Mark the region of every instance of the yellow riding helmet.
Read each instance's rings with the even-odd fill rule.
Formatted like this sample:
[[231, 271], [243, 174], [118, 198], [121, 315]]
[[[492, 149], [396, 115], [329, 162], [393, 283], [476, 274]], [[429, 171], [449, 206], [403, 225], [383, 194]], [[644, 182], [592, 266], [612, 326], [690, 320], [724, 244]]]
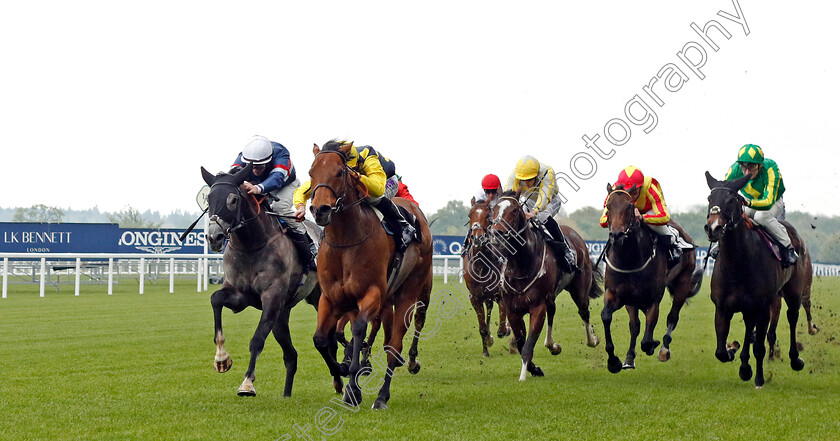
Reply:
[[516, 166], [516, 173], [515, 178], [521, 181], [534, 178], [538, 175], [540, 168], [540, 164], [538, 160], [532, 156], [526, 155], [519, 160]]

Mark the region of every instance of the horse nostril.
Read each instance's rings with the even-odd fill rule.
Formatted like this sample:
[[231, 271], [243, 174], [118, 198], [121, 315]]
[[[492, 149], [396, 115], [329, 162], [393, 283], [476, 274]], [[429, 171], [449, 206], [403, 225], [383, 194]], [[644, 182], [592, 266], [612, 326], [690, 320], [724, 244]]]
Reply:
[[320, 205], [317, 209], [318, 214], [323, 215], [325, 215], [330, 212], [331, 208], [330, 206], [326, 205]]

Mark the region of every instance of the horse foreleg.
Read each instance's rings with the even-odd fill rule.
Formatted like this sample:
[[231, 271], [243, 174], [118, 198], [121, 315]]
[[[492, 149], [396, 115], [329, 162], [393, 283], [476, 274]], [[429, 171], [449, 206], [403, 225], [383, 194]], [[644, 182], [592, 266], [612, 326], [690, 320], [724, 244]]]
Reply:
[[283, 351], [283, 356], [286, 373], [283, 396], [290, 397], [292, 390], [294, 378], [297, 368], [297, 363], [298, 355], [292, 343], [289, 327], [289, 317], [290, 309], [287, 308], [282, 310], [276, 322], [272, 331], [275, 338], [280, 345]]
[[547, 320], [547, 331], [544, 343], [545, 347], [549, 349], [550, 353], [553, 355], [558, 355], [562, 352], [562, 348], [559, 344], [554, 342], [553, 337], [553, 323], [554, 317], [556, 310], [556, 306], [554, 302], [546, 302]]
[[507, 309], [503, 302], [498, 301], [499, 309], [499, 327], [497, 331], [497, 335], [499, 338], [503, 338], [511, 334], [511, 328], [508, 322], [508, 318]]
[[336, 326], [338, 319], [334, 314], [332, 305], [328, 302], [326, 296], [322, 296], [319, 302], [317, 322], [316, 330], [313, 339], [314, 345], [321, 355], [325, 362], [334, 380], [333, 384], [336, 394], [342, 393], [343, 385], [341, 378], [341, 369], [336, 359], [337, 342], [335, 336], [336, 330]]
[[776, 332], [781, 308], [781, 296], [774, 296], [774, 299], [770, 309], [770, 313], [769, 326], [767, 332], [768, 354], [768, 359], [773, 361], [780, 352], [777, 342], [777, 336]]
[[247, 305], [247, 299], [240, 293], [229, 287], [225, 287], [215, 292], [211, 295], [211, 304], [214, 315], [214, 342], [216, 346], [216, 353], [214, 359], [214, 367], [218, 372], [223, 373], [228, 371], [232, 365], [232, 361], [229, 356], [224, 347], [225, 339], [222, 326], [222, 308], [227, 307], [236, 313], [242, 311]]
[[770, 315], [769, 310], [758, 315], [755, 325], [755, 338], [753, 342], [753, 354], [756, 360], [755, 388], [762, 388], [765, 382], [763, 368], [764, 359], [766, 352], [765, 342], [767, 334], [768, 326], [770, 319]]
[[361, 365], [361, 350], [367, 328], [369, 314], [360, 313], [353, 322], [351, 326], [352, 334], [352, 350], [351, 361], [349, 369], [349, 377], [347, 387], [345, 388], [343, 400], [346, 404], [356, 407], [360, 405], [362, 400], [362, 395], [361, 390], [358, 384]]
[[[509, 308], [508, 313], [508, 319], [512, 329], [513, 337], [510, 341], [515, 344], [517, 351], [522, 354], [526, 338], [526, 328], [524, 322], [523, 316], [517, 312], [511, 311]], [[523, 364], [519, 379], [524, 382], [527, 372], [526, 365]]]
[[741, 365], [739, 371], [739, 376], [743, 381], [747, 381], [752, 378], [752, 369], [749, 364], [750, 354], [750, 345], [751, 343], [755, 344], [756, 336], [755, 337], [756, 319], [750, 314], [743, 312], [745, 331], [745, 341], [740, 353]]
[[629, 318], [629, 323], [630, 341], [625, 361], [621, 367], [623, 369], [635, 369], [635, 360], [636, 352], [635, 350], [638, 336], [641, 328], [639, 316], [637, 307], [626, 305], [625, 308], [627, 310]]
[[525, 381], [524, 373], [526, 370], [534, 376], [544, 376], [543, 371], [533, 363], [533, 354], [536, 343], [545, 321], [547, 307], [544, 303], [531, 308], [529, 312], [530, 316], [530, 324], [527, 338], [523, 347], [520, 352], [522, 357], [522, 369], [519, 381]]
[[613, 314], [620, 306], [619, 302], [615, 296], [608, 290], [607, 290], [604, 297], [604, 305], [601, 314], [605, 335], [605, 350], [608, 356], [608, 361], [607, 365], [609, 372], [614, 373], [620, 372], [622, 368], [622, 362], [615, 356], [614, 349], [614, 345], [611, 333], [611, 325]]
[[485, 319], [485, 307], [484, 302], [475, 296], [470, 296], [470, 301], [476, 313], [479, 328], [478, 328], [482, 344], [483, 354], [484, 357], [489, 357], [488, 347], [493, 345], [493, 341], [492, 336], [489, 335], [489, 327]]
[[791, 368], [796, 371], [802, 370], [804, 366], [804, 361], [799, 356], [799, 351], [796, 336], [796, 328], [798, 320], [800, 304], [800, 298], [795, 294], [789, 295], [785, 294], [785, 301], [787, 305], [787, 316], [790, 328], [790, 338], [791, 344], [789, 353]]
[[[284, 314], [285, 307], [278, 304], [265, 304], [269, 302], [264, 302], [264, 308], [261, 315], [260, 320], [249, 344], [250, 357], [248, 369], [245, 374], [243, 382], [237, 392], [239, 396], [255, 396], [256, 392], [254, 387], [256, 362], [263, 349], [268, 335], [274, 327], [278, 316]], [[271, 298], [271, 295], [265, 295], [264, 298]]]
[[644, 352], [649, 356], [653, 355], [660, 342], [654, 339], [654, 332], [659, 316], [659, 303], [654, 303], [645, 311], [646, 323], [644, 335], [640, 346], [643, 352]]
[[716, 304], [715, 319], [715, 327], [717, 343], [715, 355], [718, 360], [722, 362], [730, 362], [734, 360], [736, 352], [740, 346], [736, 341], [731, 344], [727, 344], [726, 340], [728, 336], [730, 328], [730, 324], [733, 314], [732, 312], [725, 310], [720, 306]]

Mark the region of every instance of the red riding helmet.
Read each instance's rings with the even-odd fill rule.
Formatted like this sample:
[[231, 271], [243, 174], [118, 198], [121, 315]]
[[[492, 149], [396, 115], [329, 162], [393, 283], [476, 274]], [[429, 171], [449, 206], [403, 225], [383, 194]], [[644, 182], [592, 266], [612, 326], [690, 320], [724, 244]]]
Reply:
[[501, 183], [499, 177], [494, 174], [488, 174], [482, 179], [481, 183], [483, 190], [494, 190], [500, 187]]
[[616, 187], [620, 184], [623, 184], [623, 189], [628, 190], [634, 186], [641, 188], [644, 183], [645, 177], [641, 170], [636, 167], [631, 165], [624, 168], [620, 173], [614, 187]]

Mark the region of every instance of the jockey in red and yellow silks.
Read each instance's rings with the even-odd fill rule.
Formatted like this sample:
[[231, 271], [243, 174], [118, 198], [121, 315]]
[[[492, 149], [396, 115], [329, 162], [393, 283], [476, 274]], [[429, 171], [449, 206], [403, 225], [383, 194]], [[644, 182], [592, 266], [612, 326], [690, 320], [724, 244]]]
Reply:
[[[667, 209], [662, 190], [657, 180], [649, 176], [644, 176], [640, 169], [633, 166], [628, 166], [620, 172], [617, 180], [613, 186], [617, 187], [621, 184], [626, 191], [635, 185], [641, 189], [639, 195], [634, 204], [643, 217], [646, 224], [653, 225], [665, 225], [670, 219], [670, 215]], [[600, 225], [605, 228], [607, 227], [607, 220], [606, 199], [603, 213], [600, 219]]]
[[[615, 188], [621, 186], [625, 191], [637, 186], [640, 190], [634, 204], [638, 216], [640, 215], [647, 227], [658, 235], [667, 237], [667, 242], [671, 244], [669, 260], [669, 267], [679, 262], [683, 249], [692, 249], [693, 245], [687, 243], [681, 238], [678, 230], [666, 224], [671, 220], [661, 187], [657, 180], [649, 176], [645, 176], [640, 169], [632, 165], [626, 167], [620, 172], [617, 180], [613, 186]], [[600, 225], [604, 228], [608, 227], [606, 202], [605, 198], [603, 214], [600, 219]]]

